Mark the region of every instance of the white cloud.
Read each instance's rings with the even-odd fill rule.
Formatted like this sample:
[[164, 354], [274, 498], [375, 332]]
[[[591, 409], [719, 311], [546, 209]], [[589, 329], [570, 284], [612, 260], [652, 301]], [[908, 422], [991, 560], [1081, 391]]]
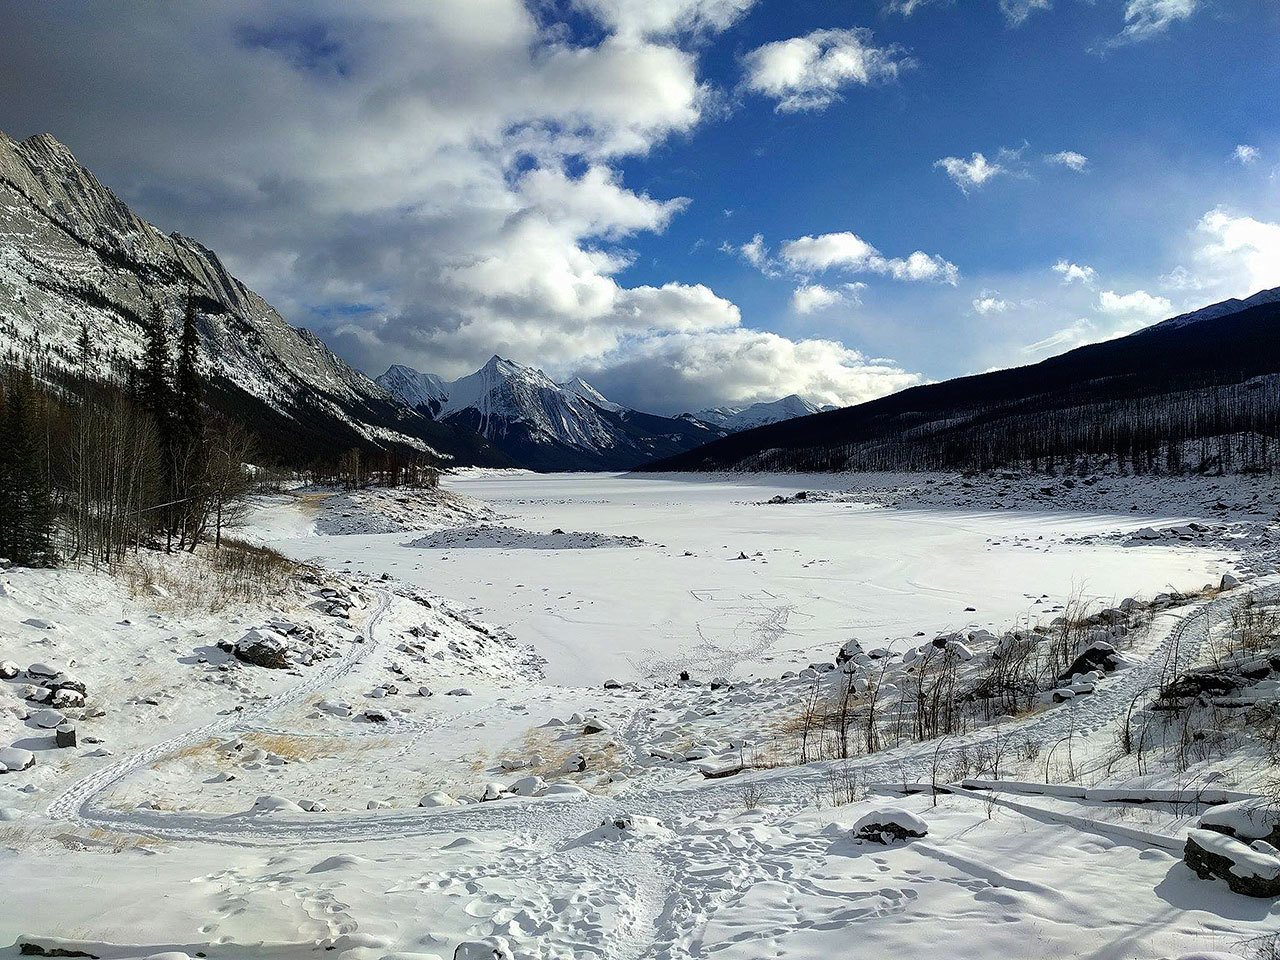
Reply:
[[[574, 34], [539, 19], [547, 5], [523, 0], [312, 0], [302, 13], [291, 0], [228, 0], [215, 4], [173, 4], [159, 19], [138, 4], [100, 4], [76, 10], [17, 6], [5, 15], [6, 43], [0, 71], [12, 131], [45, 129], [56, 118], [55, 132], [103, 179], [157, 224], [201, 238], [293, 321], [314, 326], [342, 355], [375, 374], [393, 360], [451, 376], [469, 372], [495, 351], [561, 373], [612, 365], [635, 372], [646, 357], [681, 368], [706, 362], [699, 340], [754, 346], [786, 362], [774, 379], [729, 368], [688, 377], [706, 403], [808, 382], [797, 366], [811, 355], [831, 373], [818, 393], [852, 398], [874, 381], [881, 392], [911, 376], [864, 361], [838, 344], [817, 348], [744, 329], [738, 307], [703, 285], [670, 282], [628, 288], [620, 279], [636, 235], [664, 231], [688, 201], [632, 189], [618, 170], [622, 159], [642, 155], [702, 122], [714, 97], [699, 75], [699, 37], [734, 23], [756, 0], [573, 0], [598, 28]], [[820, 83], [858, 82], [855, 44], [834, 38], [809, 67]], [[869, 36], [858, 32], [867, 80], [896, 73], [899, 56], [870, 46]], [[651, 394], [618, 395], [620, 401], [646, 405]]]
[[967, 194], [971, 189], [980, 187], [991, 179], [1010, 172], [1000, 161], [989, 161], [981, 152], [976, 152], [967, 160], [953, 156], [946, 157], [936, 161], [935, 166], [943, 169], [962, 191]]
[[1098, 309], [1104, 313], [1108, 314], [1153, 320], [1165, 319], [1172, 315], [1173, 309], [1171, 302], [1164, 297], [1153, 295], [1144, 290], [1138, 290], [1122, 295], [1108, 290], [1099, 294]]
[[836, 288], [810, 283], [801, 284], [792, 292], [792, 309], [798, 314], [805, 315], [839, 305], [860, 304], [859, 294], [866, 284], [854, 282], [842, 285]]
[[1201, 6], [1201, 0], [1128, 0], [1125, 9], [1125, 28], [1110, 43], [1114, 46], [1143, 41], [1162, 33], [1177, 21], [1189, 19]]
[[748, 403], [796, 393], [820, 404], [851, 405], [922, 383], [922, 378], [887, 361], [868, 358], [838, 342], [819, 339], [793, 341], [773, 333], [739, 329], [707, 334], [677, 334], [648, 340], [622, 358], [608, 358], [596, 368], [585, 367], [582, 374], [608, 396], [662, 397], [661, 413], [702, 409], [715, 403]]
[[1005, 312], [1011, 309], [1011, 304], [1000, 297], [997, 291], [982, 290], [978, 297], [972, 301], [972, 306], [975, 312], [982, 315], [987, 315]]
[[[1018, 26], [1024, 23], [1034, 11], [1052, 9], [1052, 0], [999, 0], [998, 5], [1010, 26]], [[886, 12], [910, 16], [917, 10], [925, 6], [950, 4], [953, 0], [889, 0], [885, 5]]]
[[1251, 217], [1231, 214], [1221, 207], [1205, 214], [1199, 222], [1196, 231], [1198, 243], [1194, 255], [1201, 267], [1198, 275], [1210, 282], [1226, 296], [1246, 296], [1264, 289], [1280, 286], [1280, 223], [1261, 221]]
[[1093, 284], [1097, 278], [1097, 271], [1092, 266], [1075, 264], [1064, 259], [1056, 262], [1052, 269], [1061, 275], [1065, 284], [1077, 281], [1087, 285]]
[[1077, 152], [1068, 150], [1045, 155], [1044, 161], [1051, 165], [1063, 166], [1075, 172], [1082, 172], [1086, 170], [1088, 165], [1088, 158]]
[[806, 236], [784, 243], [781, 249], [781, 258], [790, 268], [800, 273], [819, 272], [835, 268], [855, 273], [875, 273], [906, 281], [929, 281], [955, 285], [959, 278], [959, 269], [953, 264], [939, 256], [916, 251], [905, 258], [886, 258], [873, 246], [850, 231], [812, 236]]
[[785, 112], [823, 109], [839, 99], [841, 89], [850, 85], [867, 85], [896, 78], [902, 70], [914, 64], [898, 46], [877, 47], [872, 44], [872, 32], [864, 28], [817, 30], [805, 36], [768, 43], [749, 52], [744, 59], [746, 89], [775, 100], [777, 110]]
[[1257, 162], [1260, 156], [1260, 152], [1257, 147], [1245, 144], [1237, 144], [1231, 158], [1242, 165], [1251, 165]]
[[577, 5], [592, 15], [600, 22], [623, 36], [666, 36], [680, 32], [714, 32], [726, 29], [753, 6], [757, 0], [577, 0]]
[[1023, 24], [1033, 12], [1052, 9], [1052, 0], [999, 0], [999, 6], [1007, 21], [1012, 25], [1017, 26]]
[[1087, 318], [1079, 318], [1070, 324], [1052, 333], [1046, 337], [1023, 347], [1023, 352], [1030, 354], [1038, 354], [1042, 353], [1055, 354], [1092, 342], [1100, 338], [1095, 324]]

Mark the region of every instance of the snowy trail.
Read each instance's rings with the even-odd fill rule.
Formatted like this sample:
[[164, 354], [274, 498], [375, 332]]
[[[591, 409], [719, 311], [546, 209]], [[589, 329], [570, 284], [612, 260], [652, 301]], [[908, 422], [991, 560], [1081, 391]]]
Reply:
[[50, 803], [47, 811], [50, 818], [56, 820], [76, 820], [89, 824], [102, 823], [101, 816], [93, 811], [93, 801], [101, 794], [130, 775], [145, 768], [185, 746], [222, 734], [253, 729], [262, 719], [298, 703], [314, 693], [328, 687], [379, 651], [375, 631], [392, 602], [389, 594], [378, 590], [378, 602], [366, 622], [365, 643], [354, 643], [334, 664], [316, 671], [279, 694], [241, 712], [228, 714], [201, 726], [183, 731], [169, 738], [105, 766], [67, 788]]
[[[831, 763], [749, 773], [724, 781], [633, 789], [621, 797], [518, 799], [453, 808], [330, 815], [220, 816], [147, 810], [115, 810], [97, 804], [97, 798], [116, 783], [182, 747], [220, 733], [249, 728], [340, 678], [379, 650], [377, 630], [391, 600], [385, 594], [367, 622], [365, 644], [355, 645], [339, 662], [248, 711], [179, 734], [110, 765], [73, 785], [50, 804], [49, 816], [122, 832], [142, 833], [167, 839], [251, 845], [342, 843], [476, 831], [523, 832], [550, 842], [590, 830], [607, 814], [620, 811], [656, 817], [667, 822], [735, 806], [743, 782], [758, 782], [766, 789], [770, 807], [779, 811], [804, 807], [827, 781]], [[928, 781], [934, 763], [999, 736], [1021, 735], [1047, 748], [1073, 736], [1085, 737], [1117, 720], [1140, 692], [1157, 684], [1171, 657], [1180, 666], [1194, 662], [1208, 638], [1210, 627], [1248, 596], [1274, 598], [1280, 594], [1280, 585], [1272, 578], [1249, 591], [1239, 590], [1157, 618], [1130, 653], [1142, 656], [1142, 661], [1099, 684], [1097, 692], [1026, 719], [952, 738], [939, 751], [937, 742], [915, 743], [847, 761], [847, 769], [867, 781]], [[632, 717], [622, 738], [628, 749], [634, 749], [627, 732], [643, 721], [638, 713]]]

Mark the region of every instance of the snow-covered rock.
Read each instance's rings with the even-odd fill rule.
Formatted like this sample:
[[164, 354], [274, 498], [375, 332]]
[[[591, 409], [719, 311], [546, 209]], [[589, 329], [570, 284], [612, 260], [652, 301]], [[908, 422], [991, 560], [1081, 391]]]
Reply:
[[886, 844], [926, 836], [928, 831], [926, 822], [910, 812], [896, 808], [878, 808], [863, 815], [852, 825], [851, 832], [856, 839]]
[[436, 791], [423, 796], [418, 803], [418, 807], [429, 808], [447, 807], [459, 805], [459, 801], [447, 793], [440, 791]]
[[1214, 830], [1193, 829], [1189, 831], [1184, 852], [1184, 862], [1202, 879], [1221, 879], [1234, 892], [1253, 897], [1268, 898], [1280, 897], [1280, 857], [1275, 855], [1274, 848], [1262, 841], [1261, 849]]
[[297, 803], [284, 797], [276, 795], [261, 795], [255, 801], [249, 813], [258, 814], [303, 812], [303, 808]]
[[19, 747], [10, 746], [0, 749], [0, 772], [14, 772], [27, 769], [34, 765], [36, 759], [33, 752]]
[[453, 955], [453, 960], [513, 960], [512, 952], [505, 939], [501, 938], [492, 938], [484, 941], [465, 941], [458, 944]]
[[264, 629], [252, 628], [234, 644], [231, 651], [237, 659], [250, 664], [270, 669], [287, 669], [293, 665], [288, 647], [281, 637]]

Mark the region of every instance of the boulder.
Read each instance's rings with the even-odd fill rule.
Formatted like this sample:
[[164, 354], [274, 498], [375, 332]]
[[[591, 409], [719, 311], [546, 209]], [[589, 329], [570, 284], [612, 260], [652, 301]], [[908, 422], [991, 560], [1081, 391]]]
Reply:
[[583, 734], [588, 735], [611, 732], [612, 729], [608, 723], [595, 717], [589, 717], [583, 723]]
[[233, 645], [231, 652], [238, 659], [249, 664], [269, 669], [289, 669], [292, 665], [288, 648], [279, 637], [259, 629], [255, 628], [250, 630]]
[[1111, 673], [1120, 663], [1118, 652], [1113, 644], [1102, 640], [1096, 640], [1087, 646], [1084, 650], [1059, 677], [1059, 682], [1065, 682], [1078, 675], [1089, 673], [1095, 670]]
[[85, 697], [83, 693], [70, 689], [59, 689], [54, 691], [49, 701], [53, 707], [59, 708], [78, 707], [84, 706], [85, 702]]
[[852, 833], [855, 839], [885, 844], [923, 837], [927, 835], [927, 824], [920, 818], [904, 810], [893, 808], [880, 808], [863, 815], [853, 824]]
[[1274, 845], [1280, 845], [1280, 803], [1274, 802], [1265, 797], [1255, 797], [1212, 807], [1200, 816], [1199, 827], [1230, 835], [1247, 843], [1258, 840], [1266, 841]]
[[0, 748], [0, 765], [4, 772], [15, 772], [27, 769], [35, 764], [35, 756], [33, 752], [23, 748], [11, 747]]
[[863, 649], [861, 643], [856, 639], [850, 639], [843, 644], [841, 648], [837, 653], [835, 660], [837, 665], [841, 665], [848, 661], [853, 659], [863, 653]]
[[1223, 574], [1220, 581], [1218, 589], [1221, 591], [1227, 591], [1240, 586], [1240, 582], [1237, 578], [1230, 574]]
[[59, 748], [71, 748], [77, 746], [77, 734], [75, 725], [71, 723], [65, 723], [55, 728], [55, 745]]
[[488, 802], [502, 799], [510, 795], [505, 786], [499, 783], [494, 782], [486, 785], [484, 792], [481, 797], [481, 802]]
[[516, 796], [527, 797], [539, 796], [546, 789], [546, 782], [539, 776], [528, 776], [515, 781], [507, 788], [508, 792]]
[[20, 673], [21, 669], [17, 663], [9, 660], [2, 660], [0, 663], [0, 679], [7, 680], [12, 679]]
[[425, 808], [432, 808], [456, 806], [459, 802], [449, 794], [439, 791], [426, 794], [419, 802], [417, 806]]
[[53, 729], [62, 725], [67, 722], [67, 718], [59, 711], [51, 709], [34, 711], [29, 718], [36, 726], [46, 729]]
[[513, 960], [511, 951], [504, 939], [500, 937], [481, 941], [465, 941], [458, 944], [453, 955], [453, 960]]
[[1191, 829], [1184, 850], [1184, 861], [1202, 880], [1217, 879], [1224, 881], [1232, 892], [1258, 898], [1280, 898], [1280, 857], [1275, 855], [1274, 848], [1262, 841], [1257, 841], [1261, 848], [1212, 830]]
[[254, 814], [263, 814], [279, 812], [303, 812], [301, 806], [286, 798], [276, 795], [262, 795], [256, 799], [250, 811]]

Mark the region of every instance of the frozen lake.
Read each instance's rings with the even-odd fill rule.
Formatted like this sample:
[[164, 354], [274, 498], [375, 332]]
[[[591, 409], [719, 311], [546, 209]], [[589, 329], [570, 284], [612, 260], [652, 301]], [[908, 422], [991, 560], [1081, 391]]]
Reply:
[[[1003, 627], [1046, 610], [1075, 593], [1109, 600], [1201, 586], [1222, 572], [1221, 554], [1186, 546], [1123, 546], [1113, 543], [1063, 544], [1062, 538], [1162, 523], [1160, 518], [1015, 511], [892, 510], [845, 503], [759, 504], [777, 494], [838, 484], [838, 478], [769, 477], [737, 481], [587, 474], [519, 475], [449, 477], [448, 488], [484, 500], [502, 515], [504, 526], [538, 535], [428, 539], [437, 546], [412, 546], [422, 535], [401, 533], [283, 540], [278, 545], [292, 554], [373, 574], [385, 572], [475, 609], [484, 618], [534, 645], [546, 660], [549, 681], [576, 685], [689, 669], [698, 675], [770, 673], [832, 657], [839, 644], [854, 635], [867, 644], [967, 626]], [[605, 546], [573, 548], [592, 540], [573, 533], [604, 534]], [[640, 537], [640, 546], [616, 544], [607, 538]]]

